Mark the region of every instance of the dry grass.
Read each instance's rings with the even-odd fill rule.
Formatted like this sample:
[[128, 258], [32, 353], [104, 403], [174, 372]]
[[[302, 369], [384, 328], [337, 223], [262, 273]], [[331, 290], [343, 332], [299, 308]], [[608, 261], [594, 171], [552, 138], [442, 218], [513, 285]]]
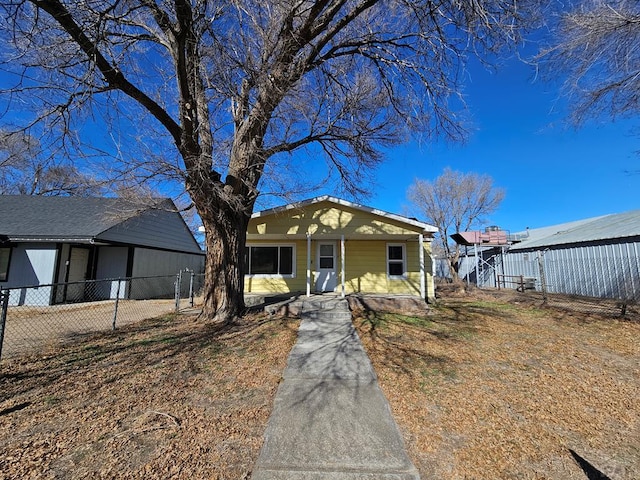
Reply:
[[[640, 323], [541, 308], [526, 297], [493, 293], [443, 298], [427, 317], [362, 312], [355, 322], [403, 433], [411, 456], [424, 479], [597, 479], [597, 470], [614, 480], [640, 479]], [[235, 479], [247, 478], [258, 454], [275, 392], [296, 334], [296, 321], [251, 315], [237, 325], [223, 330], [185, 316], [168, 316], [121, 328], [114, 333], [78, 335], [74, 344], [53, 348], [39, 355], [13, 358], [0, 362], [0, 479], [55, 478]]]
[[610, 478], [614, 480], [640, 479], [640, 323], [581, 315], [512, 302], [519, 297], [478, 294], [473, 297], [444, 298], [427, 317], [361, 312], [356, 324], [396, 418], [404, 433], [409, 452], [423, 479], [561, 479]]
[[184, 478], [238, 479], [247, 477], [257, 457], [277, 386], [289, 352], [295, 339], [297, 324], [290, 320], [251, 316], [231, 328], [221, 329], [195, 321], [192, 317], [168, 316], [125, 327], [113, 333], [93, 334], [78, 338], [75, 344], [50, 350], [41, 355], [4, 360], [0, 365], [0, 479], [51, 479], [138, 478], [151, 479]]

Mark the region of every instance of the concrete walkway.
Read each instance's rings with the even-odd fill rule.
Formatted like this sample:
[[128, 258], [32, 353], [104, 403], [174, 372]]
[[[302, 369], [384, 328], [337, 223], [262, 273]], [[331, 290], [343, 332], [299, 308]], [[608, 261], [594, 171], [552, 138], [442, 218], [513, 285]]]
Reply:
[[378, 385], [375, 373], [351, 321], [351, 316], [345, 299], [318, 296], [305, 300], [297, 341], [290, 354], [283, 381], [279, 387], [261, 451], [252, 475], [252, 480], [342, 480], [416, 480], [420, 477], [407, 455], [399, 430], [391, 415], [388, 403]]

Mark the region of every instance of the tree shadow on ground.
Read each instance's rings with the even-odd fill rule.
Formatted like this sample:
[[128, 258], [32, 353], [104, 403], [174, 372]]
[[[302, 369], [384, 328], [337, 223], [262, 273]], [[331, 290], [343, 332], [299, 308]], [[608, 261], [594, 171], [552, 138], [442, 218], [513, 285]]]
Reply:
[[376, 349], [376, 356], [395, 372], [400, 372], [422, 382], [427, 377], [455, 378], [458, 366], [455, 360], [438, 352], [460, 350], [461, 346], [470, 342], [487, 329], [488, 322], [498, 319], [511, 323], [521, 322], [518, 313], [521, 306], [497, 301], [463, 298], [441, 299], [425, 313], [384, 312], [367, 309], [365, 305], [354, 311], [354, 320], [359, 326], [362, 335], [370, 339], [369, 346]]
[[570, 453], [578, 465], [583, 471], [589, 480], [611, 480], [610, 478], [599, 470], [584, 458], [573, 450], [569, 449]]
[[[401, 313], [368, 311], [370, 312], [357, 312], [354, 316], [354, 320], [360, 327], [361, 333], [369, 338], [369, 348], [375, 349], [375, 356], [395, 372], [408, 376], [422, 382], [425, 377], [429, 377], [435, 374], [451, 377], [455, 376], [456, 368], [455, 362], [449, 357], [436, 354], [425, 346], [424, 340], [430, 339], [435, 341], [455, 344], [472, 335], [473, 329], [465, 322], [453, 322], [448, 319], [441, 319], [430, 316], [407, 315]], [[401, 329], [392, 329], [392, 325], [399, 325]]]
[[280, 322], [288, 329], [295, 330], [294, 320], [266, 315], [248, 315], [228, 324], [218, 324], [196, 321], [195, 316], [167, 315], [124, 326], [111, 332], [77, 334], [66, 338], [64, 344], [32, 354], [4, 359], [0, 365], [0, 402], [52, 384], [69, 375], [74, 375], [94, 369], [106, 371], [129, 372], [123, 376], [136, 374], [142, 369], [170, 361], [178, 354], [187, 350], [193, 353], [194, 362], [189, 368], [198, 369], [196, 363], [226, 353], [231, 354], [241, 346], [230, 346], [232, 340], [240, 336], [246, 337], [248, 342], [258, 340], [268, 333], [258, 331], [260, 326]]

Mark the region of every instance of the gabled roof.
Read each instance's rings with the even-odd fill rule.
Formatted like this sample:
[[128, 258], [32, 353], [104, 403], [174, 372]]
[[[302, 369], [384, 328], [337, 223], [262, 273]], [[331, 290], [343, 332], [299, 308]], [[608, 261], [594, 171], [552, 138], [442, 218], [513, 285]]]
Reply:
[[328, 195], [324, 195], [301, 201], [257, 212], [252, 215], [252, 218], [259, 218], [264, 216], [286, 212], [286, 211], [300, 209], [315, 204], [326, 202], [364, 212], [420, 228], [427, 233], [434, 233], [438, 231], [436, 227], [414, 219], [373, 208]]
[[199, 246], [170, 199], [155, 199], [155, 205], [139, 205], [125, 199], [96, 197], [57, 197], [14, 195], [0, 195], [0, 238], [4, 241], [25, 242], [117, 243], [151, 247], [193, 253], [202, 253]]
[[510, 250], [519, 250], [549, 246], [592, 242], [614, 240], [630, 237], [640, 237], [640, 210], [635, 210], [626, 213], [606, 215], [537, 229], [530, 229], [525, 232], [521, 232], [516, 235], [526, 239], [521, 242], [513, 245]]

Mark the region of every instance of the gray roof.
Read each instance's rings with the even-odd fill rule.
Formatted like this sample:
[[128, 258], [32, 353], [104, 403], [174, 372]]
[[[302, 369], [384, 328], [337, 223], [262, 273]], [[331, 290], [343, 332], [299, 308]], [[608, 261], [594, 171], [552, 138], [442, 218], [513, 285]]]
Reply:
[[514, 235], [526, 238], [527, 239], [513, 245], [510, 250], [519, 250], [551, 246], [613, 240], [640, 236], [640, 209], [620, 214], [613, 214], [546, 227], [534, 229], [530, 229], [525, 232], [519, 232]]
[[0, 195], [0, 239], [16, 242], [75, 242], [79, 243], [98, 242], [128, 244], [195, 253], [201, 253], [199, 246], [170, 199], [155, 199], [155, 205], [141, 205], [125, 199], [116, 198], [8, 195]]

